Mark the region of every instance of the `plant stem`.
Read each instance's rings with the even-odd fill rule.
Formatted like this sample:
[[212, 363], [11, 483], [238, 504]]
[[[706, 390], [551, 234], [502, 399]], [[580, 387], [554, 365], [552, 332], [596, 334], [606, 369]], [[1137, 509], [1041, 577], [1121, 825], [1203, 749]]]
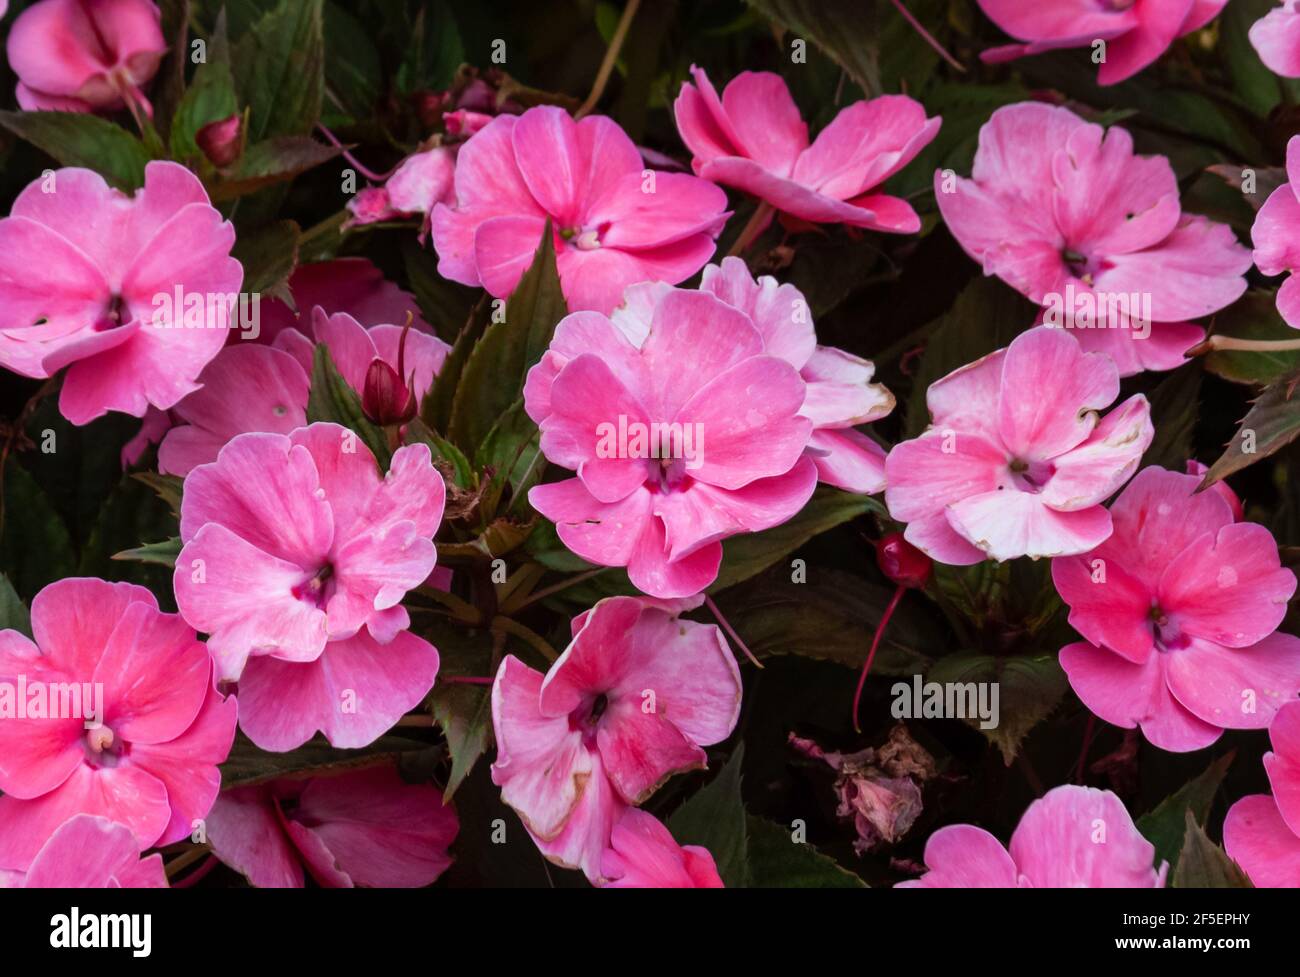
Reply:
[[509, 609], [511, 613], [515, 613], [535, 603], [607, 571], [609, 567], [598, 567], [591, 570], [582, 572], [569, 577], [553, 585], [534, 592], [521, 602]]
[[594, 82], [590, 93], [575, 114], [575, 119], [580, 119], [592, 111], [602, 96], [605, 88], [612, 73], [634, 18], [640, 5], [640, 0], [628, 0], [611, 40]]
[[1081, 750], [1076, 767], [1074, 779], [1076, 783], [1083, 784], [1085, 766], [1094, 731], [1095, 717], [1089, 714], [1085, 728]]
[[541, 654], [549, 663], [557, 660], [558, 654], [552, 646], [542, 637], [527, 627], [512, 619], [502, 616], [498, 616], [493, 619], [491, 627], [493, 631], [499, 633], [503, 632], [519, 638], [528, 644]]
[[764, 667], [730, 624], [709, 595], [705, 594], [704, 598], [705, 604], [719, 622], [723, 629], [736, 643], [751, 663], [760, 669]]
[[772, 219], [775, 209], [770, 203], [760, 202], [753, 215], [744, 227], [728, 252], [727, 257], [740, 256], [766, 228]]
[[910, 12], [905, 6], [901, 0], [892, 0], [893, 4], [904, 18], [941, 57], [957, 70], [964, 73], [966, 68], [952, 56], [925, 28]]
[[859, 677], [854, 696], [852, 710], [853, 725], [855, 732], [861, 733], [859, 718], [860, 701], [867, 677], [887, 625], [907, 588], [900, 583], [896, 588], [886, 608], [876, 629], [869, 652]]
[[1222, 335], [1214, 335], [1186, 352], [1188, 356], [1197, 356], [1220, 350], [1232, 350], [1254, 352], [1279, 352], [1300, 350], [1300, 339], [1267, 341], [1268, 340], [1248, 340]]
[[165, 869], [167, 877], [170, 881], [185, 868], [209, 854], [211, 850], [209, 846], [205, 844], [194, 846], [166, 864]]

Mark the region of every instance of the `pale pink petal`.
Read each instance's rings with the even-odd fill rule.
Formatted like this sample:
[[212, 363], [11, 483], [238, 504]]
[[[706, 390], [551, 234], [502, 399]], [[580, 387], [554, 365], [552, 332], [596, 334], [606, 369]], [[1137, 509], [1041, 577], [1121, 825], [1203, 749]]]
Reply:
[[1246, 873], [1255, 887], [1282, 888], [1300, 888], [1300, 838], [1288, 827], [1272, 798], [1263, 794], [1245, 796], [1230, 808], [1224, 822], [1223, 831], [1224, 846], [1228, 854]]

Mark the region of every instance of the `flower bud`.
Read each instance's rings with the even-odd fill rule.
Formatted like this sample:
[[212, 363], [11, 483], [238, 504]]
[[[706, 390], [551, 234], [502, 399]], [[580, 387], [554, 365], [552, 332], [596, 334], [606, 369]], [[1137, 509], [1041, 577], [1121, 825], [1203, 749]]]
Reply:
[[363, 410], [372, 421], [383, 426], [407, 423], [415, 417], [417, 407], [414, 395], [397, 371], [381, 358], [374, 358], [367, 370], [362, 397]]
[[242, 155], [244, 144], [242, 125], [242, 117], [238, 112], [227, 118], [204, 125], [195, 133], [195, 142], [209, 160], [218, 168], [223, 168], [232, 164]]
[[877, 562], [882, 573], [896, 584], [911, 588], [922, 589], [928, 584], [934, 563], [929, 556], [907, 541], [901, 532], [893, 532], [885, 535], [875, 543]]

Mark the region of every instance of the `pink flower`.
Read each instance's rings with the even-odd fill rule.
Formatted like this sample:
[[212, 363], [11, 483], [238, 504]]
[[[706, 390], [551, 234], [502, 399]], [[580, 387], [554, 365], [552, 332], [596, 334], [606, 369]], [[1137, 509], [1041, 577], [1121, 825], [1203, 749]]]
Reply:
[[1203, 748], [1218, 739], [1224, 729], [1263, 729], [1281, 705], [1300, 694], [1300, 639], [1276, 632], [1296, 587], [1295, 575], [1281, 566], [1277, 546], [1267, 528], [1234, 520], [1230, 505], [1216, 492], [1196, 492], [1199, 478], [1152, 467], [1139, 473], [1111, 507], [1115, 534], [1090, 552], [1053, 561], [1052, 574], [1059, 593], [1070, 607], [1069, 622], [1086, 640], [1061, 649], [1060, 660], [1076, 693], [1099, 718], [1124, 728], [1140, 727], [1148, 740], [1162, 749], [1181, 752]]
[[530, 372], [524, 390], [526, 410], [542, 429], [541, 449], [550, 461], [577, 472], [576, 478], [534, 487], [528, 496], [534, 508], [556, 523], [560, 539], [577, 555], [602, 566], [626, 566], [634, 587], [655, 597], [685, 597], [705, 589], [716, 577], [721, 558], [721, 540], [736, 533], [758, 531], [787, 521], [806, 504], [817, 482], [817, 466], [805, 455], [814, 423], [802, 414], [807, 386], [791, 362], [771, 353], [750, 317], [710, 294], [652, 285], [628, 290], [628, 304], [609, 317], [594, 311], [573, 313], [559, 323], [549, 350]]
[[453, 807], [443, 804], [441, 792], [427, 783], [407, 784], [390, 765], [301, 780], [286, 779], [224, 791], [207, 817], [208, 837], [216, 857], [260, 888], [303, 888], [307, 874], [321, 887], [415, 888], [432, 884], [453, 862], [448, 850], [460, 827]]
[[698, 846], [679, 846], [665, 826], [653, 816], [636, 808], [627, 808], [611, 830], [610, 844], [601, 857], [601, 875], [604, 879], [603, 886], [610, 888], [724, 888], [713, 858], [708, 849]]
[[552, 223], [559, 275], [569, 309], [611, 312], [627, 285], [648, 279], [677, 283], [695, 273], [714, 254], [714, 241], [727, 218], [725, 193], [713, 184], [689, 175], [647, 170], [634, 144], [612, 120], [594, 115], [577, 122], [561, 109], [539, 105], [518, 116], [498, 116], [460, 147], [455, 174], [456, 206], [436, 205], [432, 215], [432, 231], [441, 275], [456, 282], [485, 288], [496, 297], [508, 297], [531, 263], [548, 217]]
[[429, 216], [437, 203], [454, 205], [453, 181], [455, 166], [455, 152], [450, 147], [437, 146], [408, 156], [392, 173], [382, 186], [366, 188], [346, 205], [351, 214], [347, 226], [362, 225], [420, 215], [423, 219], [419, 240], [423, 242], [429, 231]]
[[1249, 31], [1249, 40], [1266, 66], [1278, 75], [1290, 78], [1300, 77], [1300, 0], [1286, 0], [1282, 3], [1252, 25]]
[[0, 871], [0, 888], [168, 888], [161, 854], [155, 854], [142, 859], [138, 842], [129, 828], [102, 817], [79, 813], [57, 828], [37, 853], [26, 873]]
[[287, 327], [309, 332], [308, 324], [315, 308], [319, 306], [329, 315], [347, 313], [367, 328], [380, 324], [405, 325], [409, 313], [416, 329], [422, 332], [432, 331], [421, 315], [413, 296], [385, 279], [378, 267], [364, 257], [350, 257], [299, 265], [289, 279], [289, 291], [294, 303], [293, 307], [278, 299], [264, 297], [260, 307], [260, 333], [250, 338], [271, 344]]
[[[251, 343], [228, 346], [200, 374], [202, 388], [185, 398], [172, 410], [177, 422], [165, 435], [158, 451], [159, 471], [184, 476], [197, 466], [215, 461], [221, 448], [238, 434], [253, 432], [285, 434], [305, 425], [315, 344], [324, 343], [341, 374], [359, 395], [364, 391], [368, 370], [376, 360], [397, 368], [403, 328], [396, 325], [377, 325], [367, 330], [345, 312], [328, 315], [318, 305], [313, 311], [311, 340], [292, 326], [279, 330], [272, 347]], [[436, 336], [411, 329], [407, 336], [403, 366], [415, 382], [411, 390], [417, 403], [431, 386], [450, 348]]]
[[736, 663], [718, 627], [678, 619], [674, 610], [629, 597], [605, 598], [573, 622], [573, 641], [545, 676], [509, 655], [503, 660], [492, 689], [492, 715], [498, 751], [491, 776], [544, 855], [558, 865], [582, 869], [593, 882], [600, 879], [602, 854], [609, 845], [612, 830], [628, 806], [641, 804], [672, 774], [706, 766], [704, 747], [724, 740], [733, 730], [739, 714], [741, 683]]
[[1141, 835], [1119, 798], [1110, 791], [1064, 784], [1051, 790], [1028, 807], [1012, 835], [1009, 851], [989, 832], [969, 824], [950, 825], [935, 832], [927, 841], [925, 852], [926, 873], [918, 879], [899, 883], [897, 887], [938, 888], [1164, 888], [1168, 863], [1154, 869], [1155, 847]]
[[112, 409], [142, 417], [150, 405], [166, 410], [198, 387], [196, 376], [224, 345], [243, 273], [239, 262], [230, 257], [235, 231], [212, 206], [199, 179], [178, 163], [155, 161], [146, 165], [144, 187], [131, 198], [109, 187], [97, 173], [81, 168], [62, 168], [32, 183], [16, 198], [9, 217], [0, 221], [0, 365], [28, 377], [46, 378], [68, 365], [59, 401], [62, 414], [75, 424], [84, 424]]
[[1225, 820], [1223, 832], [1225, 850], [1246, 872], [1256, 887], [1300, 888], [1300, 702], [1291, 701], [1278, 710], [1270, 726], [1270, 738], [1274, 752], [1265, 754], [1263, 761], [1273, 791], [1273, 795], [1255, 795], [1244, 797], [1233, 805]]
[[18, 78], [16, 97], [23, 110], [53, 110], [87, 112], [121, 108], [126, 103], [136, 103], [149, 113], [149, 103], [140, 90], [152, 78], [167, 47], [161, 31], [159, 10], [151, 0], [41, 0], [21, 12], [12, 25], [7, 42], [8, 60]]
[[1101, 504], [1131, 476], [1154, 435], [1147, 400], [1136, 394], [1103, 417], [1100, 412], [1119, 396], [1119, 377], [1114, 363], [1102, 353], [1085, 353], [1071, 333], [1042, 326], [1021, 334], [1007, 347], [957, 370], [928, 387], [926, 400], [933, 422], [921, 436], [895, 446], [886, 459], [886, 501], [893, 518], [908, 523], [904, 538], [939, 562], [964, 566], [989, 558], [1001, 561], [1021, 556], [1060, 556], [1090, 550], [1111, 535], [1111, 517]]
[[1155, 62], [1175, 39], [1204, 27], [1222, 10], [1228, 0], [1043, 0], [1034, 3], [1023, 0], [976, 0], [985, 14], [1007, 33], [1024, 42], [986, 50], [981, 56], [985, 62], [1000, 62], [1062, 48], [1093, 47], [1097, 41], [1105, 41], [1104, 57], [1098, 75], [1098, 83], [1104, 86], [1121, 82]]
[[880, 192], [881, 184], [908, 164], [936, 135], [942, 121], [937, 117], [927, 119], [922, 104], [906, 96], [884, 96], [845, 107], [810, 145], [807, 128], [784, 81], [777, 74], [747, 71], [733, 78], [719, 97], [704, 70], [691, 66], [695, 84], [685, 82], [673, 107], [680, 135], [693, 154], [692, 167], [698, 176], [751, 193], [781, 212], [811, 223], [838, 223], [892, 233], [914, 233], [920, 229], [920, 219], [905, 200]]
[[[35, 643], [15, 631], [0, 631], [0, 678], [8, 689], [27, 688], [29, 711], [10, 713], [0, 727], [0, 868], [26, 871], [56, 829], [77, 814], [98, 815], [125, 825], [143, 848], [169, 844], [190, 835], [193, 820], [205, 816], [220, 787], [219, 763], [226, 758], [235, 732], [236, 702], [215, 692], [210, 655], [179, 615], [161, 613], [151, 592], [141, 587], [89, 578], [67, 578], [45, 587], [33, 600], [31, 611]], [[40, 688], [49, 705], [36, 716], [32, 689]]]
[[[179, 526], [184, 546], [177, 560], [174, 583], [178, 605], [190, 624], [207, 633], [221, 679], [239, 680], [250, 654], [285, 664], [317, 662], [329, 641], [357, 638], [345, 647], [349, 658], [382, 658], [384, 649], [410, 622], [401, 597], [428, 578], [436, 559], [432, 538], [441, 519], [446, 491], [424, 444], [399, 448], [383, 478], [369, 449], [350, 431], [336, 424], [314, 423], [289, 434], [242, 434], [223, 447], [216, 462], [195, 468], [186, 478]], [[308, 695], [307, 676], [314, 676], [323, 694], [339, 676], [319, 668], [294, 670], [300, 695]], [[375, 704], [355, 715], [337, 716], [337, 696], [330, 712], [335, 728], [373, 725]], [[432, 647], [408, 635], [402, 645], [421, 644], [428, 680], [420, 695], [431, 685], [438, 659]], [[247, 704], [241, 713], [246, 732], [252, 729], [254, 705]]]
[[1104, 351], [1114, 358], [1123, 377], [1149, 369], [1170, 369], [1184, 362], [1184, 352], [1205, 337], [1203, 329], [1184, 321], [1216, 312], [1244, 293], [1251, 257], [1227, 226], [1181, 212], [1176, 178], [1166, 158], [1135, 156], [1131, 137], [1124, 129], [1088, 124], [1067, 109], [1029, 101], [998, 109], [982, 128], [971, 180], [940, 170], [935, 175], [936, 200], [949, 229], [969, 255], [982, 264], [985, 275], [995, 275], [1044, 308], [1045, 322], [1071, 329], [1085, 349]]
[[1261, 273], [1272, 276], [1290, 272], [1277, 293], [1277, 308], [1284, 320], [1294, 328], [1300, 328], [1300, 282], [1293, 273], [1300, 268], [1300, 248], [1295, 244], [1297, 231], [1300, 226], [1300, 136], [1294, 136], [1288, 141], [1286, 164], [1288, 182], [1276, 188], [1261, 207], [1252, 228], [1254, 249], [1253, 258]]
[[[800, 413], [815, 424], [805, 453], [815, 461], [820, 481], [860, 494], [873, 494], [884, 490], [884, 449], [854, 427], [885, 417], [894, 408], [895, 398], [884, 386], [872, 383], [874, 364], [842, 350], [818, 345], [807, 301], [797, 288], [764, 275], [755, 281], [742, 258], [726, 256], [719, 265], [707, 265], [703, 272], [700, 288], [745, 313], [760, 332], [767, 353], [785, 360], [797, 369], [805, 382], [805, 399]], [[635, 313], [639, 296], [629, 294], [621, 321], [628, 322]], [[640, 291], [654, 286], [639, 285], [632, 288]]]

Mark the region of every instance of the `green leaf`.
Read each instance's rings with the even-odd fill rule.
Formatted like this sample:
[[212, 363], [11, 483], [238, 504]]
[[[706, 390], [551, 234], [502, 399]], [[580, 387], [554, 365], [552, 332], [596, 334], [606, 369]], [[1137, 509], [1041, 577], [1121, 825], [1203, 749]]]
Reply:
[[1196, 821], [1193, 811], [1189, 808], [1185, 812], [1185, 830], [1181, 856], [1173, 873], [1172, 884], [1173, 888], [1253, 888], [1245, 873], [1236, 865], [1222, 848], [1212, 842], [1204, 830]]
[[229, 118], [239, 109], [231, 67], [229, 46], [227, 38], [224, 8], [218, 15], [216, 23], [206, 45], [206, 61], [198, 65], [172, 120], [169, 139], [171, 155], [176, 159], [183, 161], [203, 158], [203, 153], [195, 140], [196, 133], [207, 124]]
[[806, 842], [795, 842], [789, 830], [764, 818], [749, 814], [747, 818], [748, 838], [748, 859], [751, 877], [750, 886], [757, 888], [814, 888], [818, 889], [867, 888], [864, 881]]
[[383, 78], [383, 67], [379, 53], [370, 37], [371, 32], [364, 23], [338, 3], [327, 0], [323, 9], [323, 26], [325, 50], [325, 77], [330, 93], [341, 102], [347, 116], [354, 119], [364, 119], [377, 110]]
[[668, 820], [668, 827], [679, 845], [699, 845], [708, 849], [714, 858], [720, 876], [727, 887], [737, 888], [749, 886], [747, 817], [741, 797], [741, 776], [744, 748], [743, 744], [738, 744], [734, 752], [717, 776], [681, 805]]
[[723, 543], [723, 558], [717, 579], [708, 589], [710, 593], [718, 593], [759, 573], [798, 548], [815, 536], [868, 512], [885, 515], [885, 509], [878, 500], [868, 496], [858, 495], [819, 485], [807, 505], [792, 519], [781, 525], [762, 532], [732, 537]]
[[422, 4], [411, 27], [409, 43], [396, 76], [396, 83], [399, 91], [410, 92], [422, 89], [443, 89], [450, 85], [458, 68], [467, 58], [457, 24], [448, 4], [439, 3], [434, 5]]
[[253, 145], [275, 136], [304, 135], [319, 121], [324, 87], [324, 54], [322, 0], [283, 0], [249, 29], [235, 47], [232, 60], [233, 74], [239, 85], [243, 101], [249, 108], [248, 140]]
[[222, 790], [251, 786], [282, 777], [300, 777], [333, 773], [388, 763], [405, 754], [427, 750], [428, 743], [388, 734], [362, 749], [344, 749], [333, 747], [319, 734], [307, 743], [290, 752], [274, 753], [261, 750], [240, 731], [236, 736], [228, 757], [220, 766]]
[[134, 472], [131, 477], [152, 489], [156, 495], [168, 505], [174, 515], [179, 517], [183, 491], [183, 478], [173, 475], [166, 475], [154, 472]]
[[432, 431], [447, 432], [452, 414], [454, 399], [469, 359], [488, 328], [492, 308], [485, 296], [474, 308], [465, 323], [456, 336], [453, 345], [431, 387], [422, 400], [420, 417]]
[[1224, 453], [1211, 467], [1202, 483], [1204, 488], [1277, 452], [1300, 436], [1300, 397], [1295, 397], [1296, 387], [1300, 382], [1300, 371], [1296, 371], [1270, 385], [1253, 404]]
[[982, 277], [973, 280], [958, 296], [951, 309], [934, 323], [916, 372], [908, 405], [905, 426], [906, 437], [916, 437], [926, 429], [930, 420], [925, 394], [931, 384], [955, 370], [1006, 346], [1033, 323], [1035, 315], [1035, 307], [1012, 289], [995, 278]]
[[146, 544], [130, 549], [117, 552], [112, 555], [112, 560], [138, 562], [154, 564], [173, 568], [182, 548], [180, 537], [173, 537], [159, 542]]
[[279, 183], [290, 181], [299, 175], [340, 155], [341, 149], [317, 141], [306, 135], [288, 135], [275, 137], [255, 143], [247, 148], [233, 169], [209, 187], [211, 199], [218, 202], [234, 199]]
[[1149, 396], [1152, 423], [1155, 431], [1153, 441], [1143, 456], [1140, 468], [1154, 465], [1181, 472], [1187, 461], [1193, 454], [1193, 438], [1198, 415], [1202, 373], [1200, 364], [1191, 362], [1165, 375]]
[[490, 323], [470, 354], [456, 389], [448, 432], [449, 438], [463, 448], [481, 446], [495, 423], [521, 396], [525, 377], [529, 369], [539, 361], [549, 344], [557, 324], [568, 313], [558, 273], [551, 229], [548, 220], [534, 260], [507, 301], [504, 321]]
[[1156, 864], [1166, 860], [1173, 867], [1177, 866], [1185, 838], [1187, 816], [1191, 814], [1196, 824], [1203, 825], [1208, 817], [1213, 800], [1235, 756], [1235, 751], [1214, 760], [1204, 772], [1167, 797], [1151, 811], [1136, 820], [1139, 831], [1156, 847]]
[[[781, 655], [793, 655], [835, 662], [856, 669], [864, 663], [876, 628], [894, 592], [893, 586], [884, 586], [835, 569], [817, 568], [806, 583], [793, 583], [785, 568], [777, 568], [729, 592], [719, 601], [727, 618], [758, 659]], [[931, 604], [919, 595], [904, 597], [889, 622], [873, 664], [873, 675], [910, 675], [923, 673], [930, 664], [930, 655], [944, 646], [948, 636]]]
[[1219, 19], [1219, 39], [1217, 50], [1227, 69], [1232, 82], [1232, 92], [1244, 101], [1257, 116], [1266, 117], [1282, 98], [1283, 81], [1264, 65], [1248, 36], [1249, 28], [1276, 6], [1275, 0], [1235, 0], [1223, 9]]
[[[873, 96], [881, 93], [878, 60], [878, 40], [880, 27], [876, 3], [872, 0], [745, 0], [748, 4], [767, 18], [783, 26], [796, 37], [810, 39], [848, 73], [867, 95]], [[787, 37], [784, 43], [788, 45], [791, 38]]]
[[11, 458], [4, 469], [3, 530], [0, 540], [0, 564], [19, 593], [31, 597], [48, 584], [75, 573], [76, 563], [72, 541], [66, 525], [52, 505], [48, 497], [23, 465]]
[[0, 630], [15, 630], [29, 638], [32, 637], [30, 613], [27, 607], [14, 589], [7, 576], [0, 572]]
[[438, 257], [431, 248], [420, 245], [414, 236], [403, 237], [402, 252], [407, 277], [423, 318], [442, 339], [453, 343], [473, 309], [480, 291], [444, 278], [437, 272]]
[[979, 717], [965, 720], [973, 728], [977, 729], [999, 748], [1007, 765], [1012, 763], [1025, 736], [1053, 711], [1068, 687], [1068, 681], [1054, 653], [1049, 655], [1004, 657], [991, 655], [957, 654], [940, 659], [925, 676], [928, 683], [996, 683], [998, 690], [998, 724], [990, 729], [981, 729]]
[[459, 448], [430, 430], [427, 424], [417, 417], [408, 424], [405, 433], [405, 444], [422, 443], [429, 447], [435, 466], [440, 468], [444, 475], [449, 474], [452, 482], [461, 489], [471, 490], [477, 486], [477, 475], [472, 465]]
[[[1277, 310], [1275, 292], [1253, 290], [1215, 316], [1215, 333], [1239, 339], [1261, 341], [1294, 340], [1297, 334], [1282, 318]], [[1230, 350], [1216, 350], [1204, 358], [1205, 366], [1210, 372], [1233, 382], [1251, 384], [1269, 384], [1300, 368], [1300, 350], [1261, 352]]]
[[452, 763], [444, 794], [444, 801], [450, 801], [464, 779], [472, 770], [476, 762], [490, 747], [493, 735], [491, 712], [491, 689], [483, 686], [443, 681], [436, 686], [430, 700], [431, 713], [443, 729]]
[[124, 191], [134, 191], [143, 185], [145, 167], [151, 157], [142, 141], [125, 129], [95, 115], [69, 112], [18, 112], [0, 111], [0, 125], [42, 150], [64, 166], [86, 167], [97, 171], [113, 186]]
[[519, 515], [531, 512], [527, 503], [527, 491], [539, 482], [546, 466], [546, 460], [540, 450], [540, 430], [527, 414], [521, 398], [498, 419], [475, 454], [479, 465], [495, 470], [482, 503], [484, 511], [490, 515], [495, 514], [504, 491], [508, 486], [511, 492], [510, 512]]
[[288, 280], [297, 266], [298, 254], [301, 231], [297, 223], [291, 220], [279, 220], [250, 231], [242, 229], [237, 238], [232, 254], [242, 265], [244, 272], [242, 291], [246, 294], [284, 299], [288, 297]]
[[370, 450], [379, 465], [381, 472], [387, 471], [392, 455], [385, 430], [371, 422], [364, 414], [360, 398], [339, 372], [327, 347], [319, 343], [315, 348], [311, 384], [307, 409], [307, 419], [309, 423], [321, 421], [334, 422], [352, 430]]

